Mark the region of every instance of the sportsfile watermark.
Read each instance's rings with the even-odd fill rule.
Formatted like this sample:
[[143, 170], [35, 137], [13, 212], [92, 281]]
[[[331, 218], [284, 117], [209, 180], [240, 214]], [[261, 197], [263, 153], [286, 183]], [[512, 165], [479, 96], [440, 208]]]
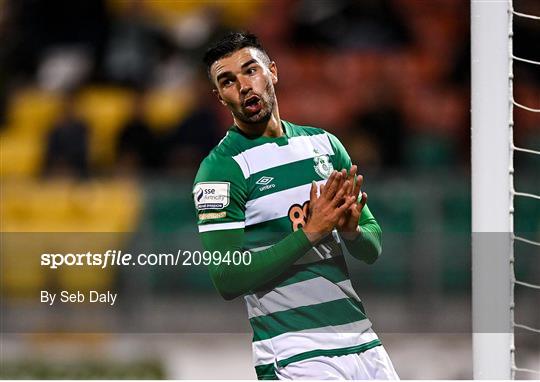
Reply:
[[[387, 232], [383, 236], [383, 250], [375, 263], [368, 264], [350, 252], [345, 241], [341, 251], [332, 256], [328, 251], [340, 249], [325, 245], [317, 251], [310, 251], [273, 279], [261, 279], [251, 267], [265, 261], [275, 253], [255, 246], [250, 236], [242, 245], [252, 250], [204, 251], [197, 232], [170, 231], [151, 235], [135, 233], [3, 233], [0, 243], [1, 328], [4, 333], [51, 333], [59, 331], [73, 333], [246, 333], [265, 316], [282, 318], [287, 326], [296, 324], [297, 312], [340, 325], [342, 313], [354, 315], [362, 310], [380, 333], [508, 333], [510, 326], [509, 321], [501, 322], [494, 310], [506, 288], [502, 282], [509, 278], [507, 266], [499, 268], [490, 263], [485, 265], [486, 274], [499, 280], [500, 291], [493, 287], [474, 297], [485, 303], [485, 318], [472, 325], [471, 243], [479, 244], [488, 259], [505, 254], [510, 235], [500, 233], [428, 232], [419, 241], [416, 234]], [[537, 285], [539, 264], [536, 247], [517, 240], [514, 245], [515, 263], [515, 280]], [[537, 313], [538, 291], [521, 284], [515, 284], [515, 322], [536, 329], [540, 323]], [[262, 239], [269, 241], [286, 233], [269, 231]], [[523, 231], [520, 236], [534, 239], [534, 235]], [[251, 305], [246, 319], [246, 296]], [[249, 291], [241, 295], [235, 288]], [[353, 331], [347, 326], [340, 330]]]
[[110, 249], [102, 253], [95, 253], [88, 251], [84, 253], [42, 253], [40, 259], [40, 265], [52, 269], [57, 269], [61, 267], [86, 266], [98, 267], [104, 269], [108, 267], [121, 266], [203, 266], [213, 265], [217, 266], [222, 265], [231, 266], [250, 265], [252, 260], [252, 255], [250, 251], [193, 251], [180, 249], [175, 253], [145, 253], [133, 254], [114, 249]]

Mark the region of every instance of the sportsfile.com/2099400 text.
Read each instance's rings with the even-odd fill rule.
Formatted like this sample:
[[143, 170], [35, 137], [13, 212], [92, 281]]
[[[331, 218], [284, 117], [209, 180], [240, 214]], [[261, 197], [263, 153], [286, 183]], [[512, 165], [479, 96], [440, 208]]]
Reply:
[[52, 269], [56, 269], [63, 266], [92, 266], [104, 268], [111, 266], [176, 266], [223, 265], [232, 266], [249, 265], [251, 262], [251, 251], [228, 251], [224, 252], [218, 251], [192, 251], [179, 249], [176, 254], [170, 253], [140, 253], [136, 255], [128, 253], [124, 253], [120, 250], [108, 250], [103, 253], [94, 253], [89, 251], [84, 253], [45, 253], [41, 254], [41, 265]]

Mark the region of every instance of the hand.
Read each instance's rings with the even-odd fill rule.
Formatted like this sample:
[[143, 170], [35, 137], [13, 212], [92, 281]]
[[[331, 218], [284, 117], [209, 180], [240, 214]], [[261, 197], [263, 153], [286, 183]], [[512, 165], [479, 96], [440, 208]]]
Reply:
[[314, 244], [330, 233], [345, 213], [356, 200], [353, 195], [346, 195], [347, 191], [350, 187], [350, 181], [340, 172], [334, 171], [328, 179], [325, 186], [321, 186], [319, 196], [317, 196], [317, 184], [313, 181], [310, 192], [309, 212], [306, 224], [303, 229], [310, 242]]
[[337, 224], [337, 228], [343, 238], [347, 240], [354, 240], [360, 234], [360, 230], [358, 223], [362, 210], [367, 201], [367, 195], [364, 191], [361, 194], [360, 200], [358, 201], [363, 180], [363, 176], [361, 175], [356, 176], [357, 166], [352, 164], [348, 174], [344, 168], [341, 172], [342, 176], [350, 182], [345, 195], [354, 197], [354, 203], [352, 203], [339, 220]]

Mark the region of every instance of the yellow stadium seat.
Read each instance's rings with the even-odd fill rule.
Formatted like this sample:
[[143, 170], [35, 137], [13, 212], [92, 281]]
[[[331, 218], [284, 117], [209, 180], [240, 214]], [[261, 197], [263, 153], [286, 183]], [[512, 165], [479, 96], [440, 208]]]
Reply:
[[[205, 9], [212, 8], [218, 8], [227, 26], [241, 26], [246, 24], [265, 2], [265, 0], [183, 0], [179, 1], [163, 0], [141, 0], [138, 6], [142, 6], [146, 15], [149, 15], [158, 22], [164, 25], [174, 25], [181, 18], [191, 13], [198, 12], [204, 12]], [[120, 0], [108, 0], [109, 7], [113, 12], [122, 13], [126, 11], [130, 5], [130, 1]]]
[[159, 132], [172, 128], [190, 111], [194, 101], [187, 91], [180, 91], [176, 89], [158, 89], [150, 91], [146, 96], [145, 101], [145, 116], [151, 128]]
[[1, 185], [2, 193], [0, 216], [2, 223], [1, 232], [130, 232], [136, 229], [141, 208], [141, 197], [139, 189], [135, 183], [127, 181], [107, 181], [99, 180], [84, 182], [77, 182], [69, 180], [36, 181], [37, 180], [4, 180]]
[[0, 177], [15, 176], [33, 176], [39, 173], [41, 167], [44, 149], [44, 145], [41, 138], [36, 135], [22, 134], [10, 126], [0, 135]]
[[76, 103], [76, 108], [78, 112], [88, 123], [91, 131], [90, 138], [90, 162], [99, 167], [108, 165], [113, 162], [115, 155], [115, 145], [118, 132], [126, 122], [131, 115], [133, 96], [132, 92], [121, 88], [105, 87], [92, 87], [84, 90], [77, 98]]
[[141, 197], [139, 189], [135, 183], [128, 181], [95, 180], [86, 182], [78, 182], [71, 180], [59, 180], [41, 181], [29, 179], [3, 179], [1, 184], [2, 198], [0, 205], [0, 229], [3, 233], [1, 278], [3, 294], [13, 297], [28, 297], [35, 298], [39, 291], [51, 283], [62, 289], [96, 290], [109, 288], [114, 280], [116, 273], [114, 267], [107, 270], [93, 267], [66, 267], [54, 270], [41, 267], [38, 257], [43, 253], [103, 253], [109, 249], [123, 249], [132, 232], [136, 230], [141, 209]]
[[39, 260], [37, 261], [39, 254], [42, 249], [36, 240], [29, 240], [28, 234], [20, 233], [22, 234], [4, 234], [2, 238], [2, 266], [0, 270], [1, 289], [3, 294], [16, 297], [27, 298], [36, 298], [38, 291], [46, 284], [47, 273], [41, 268]]
[[18, 91], [10, 100], [7, 111], [10, 128], [23, 135], [38, 136], [43, 136], [50, 128], [59, 115], [62, 107], [62, 103], [61, 96], [55, 93], [45, 91], [31, 88]]

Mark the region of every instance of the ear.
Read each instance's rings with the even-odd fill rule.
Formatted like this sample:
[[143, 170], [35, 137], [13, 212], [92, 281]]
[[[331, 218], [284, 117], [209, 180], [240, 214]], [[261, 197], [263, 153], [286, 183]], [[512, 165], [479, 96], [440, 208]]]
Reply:
[[224, 101], [219, 93], [219, 92], [215, 87], [212, 91], [213, 94], [217, 97], [219, 101], [222, 105], [226, 106], [226, 105], [225, 101]]
[[269, 65], [269, 69], [271, 73], [272, 82], [275, 86], [278, 82], [278, 72], [276, 63], [273, 60]]

